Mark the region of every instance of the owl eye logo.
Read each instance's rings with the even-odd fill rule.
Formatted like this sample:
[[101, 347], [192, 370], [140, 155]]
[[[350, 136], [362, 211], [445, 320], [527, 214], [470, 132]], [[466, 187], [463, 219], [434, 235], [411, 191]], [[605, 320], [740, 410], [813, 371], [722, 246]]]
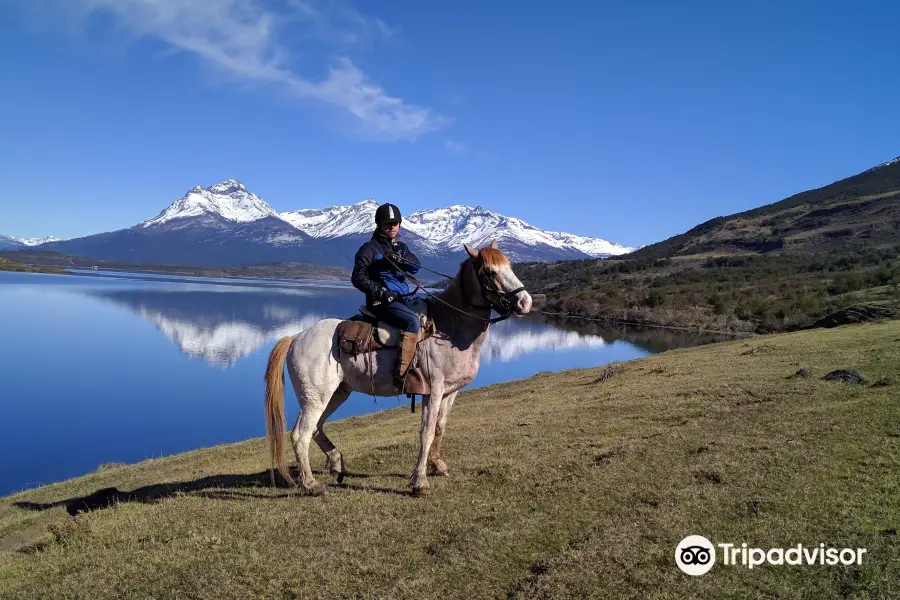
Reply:
[[705, 574], [714, 566], [715, 560], [715, 551], [713, 545], [707, 538], [697, 535], [692, 535], [683, 539], [676, 548], [675, 553], [675, 560], [676, 564], [681, 571], [689, 575], [696, 576]]
[[681, 549], [681, 562], [687, 565], [705, 565], [712, 559], [710, 550], [712, 549], [694, 545]]

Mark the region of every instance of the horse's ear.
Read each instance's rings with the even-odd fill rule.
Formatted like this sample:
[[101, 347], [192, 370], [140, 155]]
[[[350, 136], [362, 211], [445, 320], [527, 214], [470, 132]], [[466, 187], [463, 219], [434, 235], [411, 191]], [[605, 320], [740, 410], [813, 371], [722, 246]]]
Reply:
[[465, 249], [470, 256], [471, 258], [476, 259], [478, 258], [479, 253], [470, 247], [466, 244], [463, 244]]
[[499, 249], [499, 247], [496, 239], [493, 239], [491, 243], [490, 247], [494, 249]]

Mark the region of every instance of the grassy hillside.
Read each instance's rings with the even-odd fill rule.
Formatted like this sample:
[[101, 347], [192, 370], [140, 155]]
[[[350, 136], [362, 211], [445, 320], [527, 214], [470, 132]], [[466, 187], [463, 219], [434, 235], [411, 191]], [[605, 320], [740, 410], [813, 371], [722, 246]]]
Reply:
[[860, 250], [900, 244], [900, 159], [883, 166], [875, 168], [820, 188], [800, 193], [778, 202], [726, 217], [717, 217], [684, 233], [640, 249], [628, 256], [635, 259], [657, 259], [680, 255], [739, 253], [760, 253], [790, 251], [819, 252], [834, 250]]
[[517, 265], [516, 270], [542, 310], [594, 318], [612, 319], [642, 324], [689, 327], [728, 331], [767, 332], [791, 330], [813, 325], [828, 315], [854, 305], [876, 305], [886, 314], [900, 314], [900, 246], [859, 252], [832, 251], [818, 254], [790, 253], [775, 255], [753, 255], [630, 260], [591, 260], [562, 263]]
[[89, 258], [49, 251], [16, 251], [12, 252], [0, 252], [0, 260], [6, 259], [43, 268], [60, 267], [89, 269], [94, 266], [107, 270], [206, 277], [231, 277], [297, 279], [322, 279], [349, 280], [350, 272], [342, 267], [325, 266], [299, 263], [278, 263], [266, 264], [204, 267], [164, 264], [153, 264], [135, 263]]
[[[267, 486], [266, 453], [261, 439], [128, 466], [113, 466], [88, 476], [0, 500], [0, 589], [4, 598], [207, 598], [217, 600], [259, 598], [725, 598], [900, 598], [900, 478], [896, 477], [900, 456], [900, 321], [824, 330], [813, 330], [675, 351], [626, 363], [622, 372], [606, 378], [603, 368], [549, 374], [463, 393], [452, 413], [443, 451], [455, 476], [434, 482], [433, 497], [420, 501], [409, 496], [406, 480], [415, 458], [418, 418], [403, 408], [333, 423], [329, 431], [355, 475], [332, 487], [319, 499]], [[674, 547], [688, 534], [764, 548], [819, 544], [868, 549], [862, 566], [715, 567], [703, 577], [688, 577], [674, 566]], [[68, 518], [65, 503], [110, 485], [129, 492], [118, 505]], [[823, 381], [820, 377], [837, 368], [859, 368], [870, 380], [864, 385]], [[789, 377], [800, 367], [812, 368], [813, 377]]]
[[769, 205], [727, 217], [719, 217], [657, 244], [650, 245], [619, 259], [571, 261], [549, 264], [531, 263], [516, 267], [519, 274], [544, 310], [585, 317], [607, 319], [640, 324], [758, 332], [788, 331], [813, 325], [833, 313], [862, 302], [865, 311], [891, 315], [899, 314], [900, 290], [900, 159], [819, 189], [808, 191]]

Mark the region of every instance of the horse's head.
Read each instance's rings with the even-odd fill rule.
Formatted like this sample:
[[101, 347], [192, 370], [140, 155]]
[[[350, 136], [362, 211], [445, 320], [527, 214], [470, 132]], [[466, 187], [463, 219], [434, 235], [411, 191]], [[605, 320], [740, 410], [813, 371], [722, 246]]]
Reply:
[[511, 315], [520, 317], [528, 313], [532, 306], [532, 298], [513, 271], [510, 261], [498, 247], [495, 239], [489, 247], [477, 251], [465, 244], [464, 247], [470, 258], [464, 265], [462, 276], [467, 279], [464, 288], [470, 305], [481, 308], [492, 308], [502, 316], [506, 317]]

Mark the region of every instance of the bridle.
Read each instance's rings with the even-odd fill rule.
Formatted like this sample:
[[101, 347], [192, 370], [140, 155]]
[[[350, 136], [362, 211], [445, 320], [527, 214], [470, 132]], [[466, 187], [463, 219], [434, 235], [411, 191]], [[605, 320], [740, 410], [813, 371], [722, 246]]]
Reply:
[[[461, 286], [464, 297], [470, 307], [481, 310], [495, 310], [501, 317], [488, 320], [491, 324], [510, 318], [513, 312], [511, 299], [515, 298], [518, 294], [526, 290], [525, 285], [510, 291], [500, 290], [489, 282], [485, 273], [485, 264], [483, 259], [480, 255], [474, 262], [473, 266], [480, 288], [481, 299], [487, 304], [478, 305], [471, 301], [465, 289], [465, 278], [461, 278]], [[499, 299], [496, 303], [487, 296], [489, 292], [497, 295]]]

